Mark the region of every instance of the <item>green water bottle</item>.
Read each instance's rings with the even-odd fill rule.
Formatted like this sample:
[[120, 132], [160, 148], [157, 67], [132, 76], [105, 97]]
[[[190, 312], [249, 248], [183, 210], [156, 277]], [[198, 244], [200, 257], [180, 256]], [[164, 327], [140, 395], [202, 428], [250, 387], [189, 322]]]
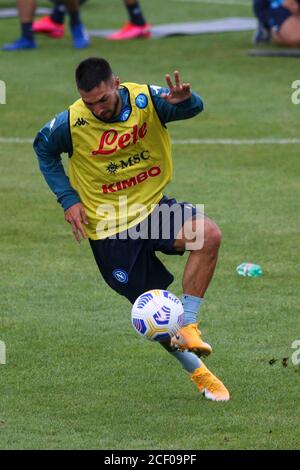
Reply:
[[262, 275], [263, 273], [261, 266], [251, 263], [241, 263], [236, 269], [236, 271], [239, 275], [251, 277], [258, 277]]

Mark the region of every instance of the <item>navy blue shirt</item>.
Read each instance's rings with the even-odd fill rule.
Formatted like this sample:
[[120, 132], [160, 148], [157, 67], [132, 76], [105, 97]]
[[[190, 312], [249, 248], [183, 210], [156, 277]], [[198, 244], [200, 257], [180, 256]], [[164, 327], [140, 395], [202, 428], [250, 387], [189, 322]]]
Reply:
[[[38, 132], [33, 145], [37, 155], [40, 169], [47, 183], [52, 191], [56, 194], [58, 202], [62, 205], [63, 209], [66, 210], [73, 205], [81, 201], [75, 189], [70, 184], [69, 179], [66, 174], [61, 159], [61, 153], [68, 153], [70, 157], [73, 151], [69, 125], [69, 111], [65, 110], [50, 121]], [[150, 92], [153, 98], [154, 104], [160, 119], [163, 124], [173, 121], [187, 119], [199, 114], [203, 109], [203, 101], [196, 93], [192, 93], [192, 97], [176, 105], [170, 104], [160, 97], [161, 93], [169, 93], [169, 89], [150, 85]], [[122, 108], [120, 114], [110, 122], [122, 121], [127, 109], [130, 109], [128, 92], [126, 88], [120, 88], [119, 92], [122, 102]]]

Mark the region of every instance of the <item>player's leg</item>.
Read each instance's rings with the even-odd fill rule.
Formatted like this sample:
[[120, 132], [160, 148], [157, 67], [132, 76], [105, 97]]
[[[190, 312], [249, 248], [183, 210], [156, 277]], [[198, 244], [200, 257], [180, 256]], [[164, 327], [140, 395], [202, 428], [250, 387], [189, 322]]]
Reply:
[[257, 19], [257, 28], [254, 34], [253, 39], [253, 43], [257, 44], [270, 42], [271, 38], [271, 32], [268, 24], [269, 8], [269, 4], [268, 0], [253, 0], [253, 12]]
[[36, 0], [17, 0], [17, 4], [19, 15], [21, 31], [21, 37], [12, 43], [6, 44], [3, 46], [2, 50], [7, 51], [12, 51], [28, 49], [32, 49], [36, 48], [36, 46], [33, 34], [32, 27], [33, 20], [36, 7]]
[[[179, 254], [187, 250], [191, 251], [184, 270], [182, 282], [183, 292], [182, 301], [184, 309], [184, 325], [170, 344], [162, 344], [174, 358], [180, 361], [183, 367], [190, 375], [191, 380], [196, 384], [200, 392], [204, 394], [206, 398], [216, 401], [228, 401], [230, 397], [229, 392], [221, 381], [209, 371], [199, 356], [209, 355], [212, 349], [210, 345], [201, 339], [201, 333], [197, 327], [197, 314], [208, 286], [213, 275], [217, 260], [219, 247], [221, 242], [221, 233], [218, 227], [213, 221], [199, 213], [189, 204], [173, 204], [169, 199], [168, 204], [174, 209], [174, 217], [169, 219], [172, 225], [170, 232], [170, 238], [171, 246], [160, 239], [160, 246], [163, 252], [171, 254], [173, 250]], [[185, 220], [181, 229], [177, 233], [176, 226], [176, 220], [180, 219], [178, 214], [182, 216], [181, 220]], [[174, 238], [172, 231], [178, 234]]]
[[275, 43], [282, 46], [293, 47], [300, 47], [300, 17], [298, 16], [292, 15], [285, 20], [281, 25], [278, 31], [272, 31], [272, 37]]
[[90, 43], [89, 37], [85, 28], [81, 20], [80, 13], [80, 4], [79, 0], [62, 0], [66, 7], [68, 11], [70, 19], [70, 29], [72, 37], [73, 46], [77, 49], [82, 49], [88, 47]]
[[213, 275], [217, 261], [219, 248], [221, 243], [221, 232], [216, 223], [206, 217], [193, 218], [185, 222], [182, 228], [177, 235], [174, 245], [174, 248], [179, 251], [189, 250], [190, 252], [184, 271], [182, 283], [183, 289], [186, 294], [203, 298]]
[[175, 358], [180, 362], [184, 370], [189, 374], [191, 379], [197, 387], [200, 393], [204, 394], [205, 398], [215, 401], [227, 401], [231, 398], [229, 392], [222, 382], [213, 374], [208, 369], [200, 358], [195, 354], [186, 350], [184, 351], [175, 350], [169, 345], [165, 343], [160, 344]]
[[[148, 244], [146, 240], [114, 240], [107, 239], [103, 240], [90, 240], [90, 244], [98, 267], [104, 279], [111, 288], [121, 295], [126, 297], [132, 305], [138, 296], [148, 290], [157, 288], [162, 289], [166, 289], [173, 280], [173, 276], [168, 271], [152, 251], [147, 248]], [[227, 401], [229, 398], [229, 394], [225, 386], [208, 370], [200, 359], [194, 354], [188, 351], [180, 351], [173, 347], [168, 343], [160, 343], [170, 354], [180, 362], [182, 366], [190, 375], [191, 380], [195, 383], [201, 393], [204, 393], [206, 398], [216, 401]]]
[[166, 289], [174, 279], [172, 275], [155, 255], [152, 251], [147, 248], [147, 240], [136, 239], [138, 240], [120, 238], [112, 239], [107, 238], [103, 240], [90, 240], [90, 245], [100, 272], [107, 284], [120, 295], [124, 296], [133, 304], [138, 296], [148, 290], [155, 289]]
[[34, 33], [39, 33], [44, 34], [52, 38], [56, 38], [56, 39], [60, 38], [64, 36], [64, 24], [66, 9], [64, 5], [61, 0], [56, 0], [52, 3], [54, 3], [53, 9], [50, 15], [47, 15], [37, 20], [33, 23], [33, 29]]
[[140, 38], [147, 38], [151, 36], [150, 25], [146, 21], [141, 8], [139, 1], [135, 0], [123, 0], [126, 9], [129, 17], [129, 22], [124, 25], [119, 31], [108, 36], [107, 35], [107, 39], [112, 40], [124, 40]]
[[258, 29], [255, 35], [254, 41], [255, 43], [264, 42], [268, 42], [271, 37], [276, 44], [289, 47], [299, 47], [300, 43], [300, 5], [295, 4], [292, 10], [282, 5], [272, 4], [265, 0], [254, 0], [254, 11], [259, 21]]
[[180, 251], [189, 250], [190, 252], [184, 271], [182, 281], [183, 295], [182, 300], [185, 314], [184, 319], [184, 326], [179, 330], [178, 334], [174, 339], [173, 344], [178, 346], [179, 348], [192, 350], [198, 355], [208, 355], [212, 350], [211, 346], [203, 341], [201, 337], [201, 333], [197, 327], [197, 315], [202, 304], [205, 293], [211, 280], [216, 266], [221, 239], [221, 233], [219, 228], [213, 221], [206, 217], [200, 215], [185, 222], [178, 234], [174, 243], [174, 249]]

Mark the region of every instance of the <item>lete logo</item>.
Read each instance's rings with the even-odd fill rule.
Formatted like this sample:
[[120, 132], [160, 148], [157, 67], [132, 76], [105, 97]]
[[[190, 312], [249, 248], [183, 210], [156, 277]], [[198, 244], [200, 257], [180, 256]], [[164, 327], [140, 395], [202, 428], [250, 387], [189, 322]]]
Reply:
[[140, 128], [136, 125], [133, 126], [132, 132], [127, 132], [120, 135], [115, 129], [111, 129], [103, 133], [100, 140], [99, 148], [91, 153], [93, 156], [98, 155], [110, 155], [116, 152], [117, 149], [124, 149], [130, 145], [131, 143], [136, 144], [139, 139], [143, 139], [147, 132], [147, 124], [145, 121]]

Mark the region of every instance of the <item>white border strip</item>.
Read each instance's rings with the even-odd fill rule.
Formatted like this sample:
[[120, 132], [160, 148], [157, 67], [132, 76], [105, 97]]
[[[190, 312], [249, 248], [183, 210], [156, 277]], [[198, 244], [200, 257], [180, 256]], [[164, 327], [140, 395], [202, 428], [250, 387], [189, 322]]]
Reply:
[[296, 144], [300, 144], [300, 139], [295, 138], [291, 139], [262, 138], [258, 139], [191, 139], [173, 140], [172, 143], [176, 145], [283, 145]]
[[1, 143], [6, 144], [32, 144], [34, 139], [28, 138], [9, 137], [5, 138], [6, 137], [0, 137], [0, 145]]
[[235, 5], [251, 7], [251, 3], [249, 2], [244, 1], [244, 2], [241, 0], [173, 0], [174, 2], [189, 3], [198, 3], [213, 4], [217, 4], [225, 6], [227, 5], [230, 6]]
[[[172, 144], [177, 145], [289, 145], [300, 144], [300, 139], [296, 138], [285, 139], [275, 138], [261, 138], [259, 139], [176, 139], [172, 140]], [[26, 138], [10, 137], [6, 138], [4, 137], [0, 137], [0, 144], [32, 144], [34, 139], [30, 138]]]

